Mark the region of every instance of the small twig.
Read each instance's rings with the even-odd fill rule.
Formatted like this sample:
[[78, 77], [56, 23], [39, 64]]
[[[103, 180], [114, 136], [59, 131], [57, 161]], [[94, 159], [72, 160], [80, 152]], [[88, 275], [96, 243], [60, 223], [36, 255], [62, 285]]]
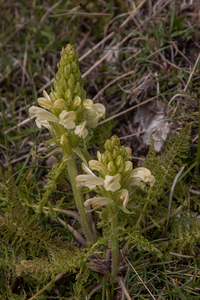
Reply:
[[118, 282], [121, 287], [121, 288], [125, 295], [128, 300], [132, 300], [132, 299], [129, 294], [127, 289], [126, 288], [126, 287], [122, 278], [118, 277], [116, 278]]
[[35, 117], [36, 116], [33, 116], [29, 117], [16, 125], [11, 128], [9, 128], [9, 129], [5, 131], [5, 134], [9, 133], [9, 132], [14, 130], [30, 122], [30, 120], [34, 119]]
[[166, 226], [168, 226], [170, 215], [170, 211], [172, 199], [175, 187], [176, 184], [178, 179], [183, 171], [185, 167], [185, 166], [186, 165], [182, 166], [180, 171], [178, 172], [173, 182], [170, 193], [169, 199], [168, 214], [167, 218], [167, 222]]
[[184, 89], [184, 91], [185, 93], [187, 89], [191, 79], [193, 75], [197, 65], [200, 58], [200, 52], [196, 60], [196, 61], [192, 70], [192, 72], [191, 72], [186, 85]]
[[61, 0], [57, 2], [51, 7], [50, 7], [42, 17], [38, 23], [38, 29], [40, 28], [42, 24], [46, 19], [51, 12], [62, 3], [63, 0]]
[[2, 43], [0, 43], [0, 48], [5, 46], [6, 43], [18, 32], [22, 30], [24, 26], [28, 24], [30, 20], [31, 18], [32, 20], [32, 16], [29, 20], [26, 21], [17, 28], [14, 33], [13, 33]]
[[[98, 126], [103, 124], [109, 121], [119, 117], [120, 116], [127, 113], [132, 110], [137, 108], [138, 107], [139, 107], [157, 98], [158, 96], [159, 95], [157, 95], [143, 102], [129, 108], [117, 114], [110, 117], [105, 120], [102, 121], [98, 123]], [[161, 95], [163, 94], [160, 94], [159, 96]]]
[[[114, 50], [111, 50], [111, 52], [109, 51], [99, 60], [88, 70], [82, 75], [82, 78], [84, 78], [92, 71], [102, 62], [110, 55], [111, 55], [112, 52], [114, 52]], [[110, 47], [115, 43], [116, 39], [114, 39], [109, 46]]]
[[88, 247], [86, 240], [82, 237], [80, 233], [71, 226], [61, 219], [57, 217], [58, 221], [65, 227], [68, 228], [68, 229], [74, 236], [84, 247]]
[[136, 270], [127, 258], [125, 258], [126, 260], [133, 270], [138, 277], [139, 279], [147, 290], [154, 300], [156, 300], [152, 293], [151, 292], [143, 281], [142, 278], [141, 278]]
[[26, 40], [25, 47], [24, 57], [22, 69], [22, 81], [21, 86], [24, 87], [25, 81], [25, 76], [27, 76], [29, 80], [30, 78], [27, 72], [26, 71], [27, 60], [28, 54], [28, 43], [29, 39], [27, 36]]
[[121, 75], [122, 76], [120, 76], [116, 78], [110, 82], [105, 86], [97, 93], [93, 99], [94, 102], [97, 98], [98, 98], [100, 94], [104, 92], [108, 87], [117, 81], [132, 74], [136, 72], [137, 71], [133, 70], [131, 71], [126, 73]]

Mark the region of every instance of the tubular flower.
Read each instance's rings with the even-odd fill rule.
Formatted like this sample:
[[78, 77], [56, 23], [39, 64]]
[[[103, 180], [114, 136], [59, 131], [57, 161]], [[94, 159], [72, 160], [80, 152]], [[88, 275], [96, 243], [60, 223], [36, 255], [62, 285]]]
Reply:
[[87, 175], [78, 175], [76, 178], [77, 184], [85, 186], [92, 190], [96, 188], [96, 186], [101, 185], [103, 185], [105, 179], [97, 177], [84, 163], [82, 163], [82, 167], [85, 172], [87, 172]]
[[59, 116], [60, 120], [59, 124], [63, 125], [66, 129], [73, 129], [75, 126], [75, 121], [77, 117], [76, 113], [74, 111], [70, 111], [68, 112], [65, 110], [63, 110]]
[[116, 174], [115, 176], [106, 175], [105, 178], [104, 182], [104, 186], [107, 191], [111, 191], [114, 192], [120, 189], [121, 185], [120, 182], [121, 176], [120, 174]]
[[92, 109], [86, 111], [85, 113], [85, 117], [87, 121], [88, 126], [92, 128], [98, 127], [97, 126], [97, 125], [100, 119], [105, 117], [105, 108], [102, 104], [98, 103], [93, 105]]
[[114, 203], [112, 199], [111, 198], [101, 197], [93, 197], [95, 198], [91, 198], [85, 201], [84, 204], [87, 208], [88, 205], [92, 205], [95, 209], [96, 206], [96, 208], [106, 205], [113, 203]]
[[45, 110], [45, 109], [34, 106], [33, 106], [29, 108], [29, 112], [30, 116], [35, 115], [36, 115], [36, 123], [39, 128], [41, 128], [42, 125], [47, 128], [48, 128], [49, 130], [50, 126], [49, 122], [53, 122], [58, 123], [60, 119], [53, 114]]
[[81, 125], [76, 126], [75, 130], [75, 134], [84, 139], [86, 138], [88, 134], [88, 129], [87, 131], [86, 126], [87, 122], [85, 121], [80, 124]]
[[49, 96], [45, 90], [43, 92], [43, 97], [38, 98], [38, 103], [42, 108], [32, 106], [29, 110], [30, 115], [36, 115], [36, 123], [39, 128], [43, 126], [50, 130], [51, 135], [59, 141], [58, 146], [63, 149], [64, 145], [63, 138], [61, 144], [61, 135], [66, 135], [69, 147], [78, 147], [79, 142], [83, 139], [87, 138], [89, 131], [97, 126], [97, 124], [101, 118], [105, 117], [105, 107], [101, 104], [93, 104], [92, 100], [86, 98], [86, 94], [82, 86], [83, 84], [83, 80], [80, 73], [79, 66], [78, 55], [72, 46], [69, 43], [61, 52], [61, 58], [58, 64], [58, 70], [55, 76], [55, 80]]
[[132, 179], [132, 185], [137, 185], [143, 188], [144, 186], [145, 185], [141, 182], [149, 182], [152, 187], [155, 182], [155, 178], [147, 168], [142, 167], [138, 168], [137, 168], [131, 171], [130, 176], [130, 177], [134, 179]]
[[[114, 136], [110, 139], [112, 140], [107, 140], [104, 146], [106, 150], [104, 153], [97, 152], [97, 156], [98, 160], [89, 160], [89, 167], [83, 164], [82, 165], [83, 170], [88, 174], [76, 176], [77, 184], [86, 186], [92, 190], [96, 190], [98, 195], [97, 197], [86, 200], [84, 204], [86, 206], [91, 204], [94, 207], [98, 207], [111, 204], [114, 204], [123, 210], [124, 212], [129, 213], [126, 207], [129, 201], [129, 190], [131, 190], [132, 186], [137, 185], [142, 188], [145, 186], [145, 182], [150, 182], [151, 187], [155, 181], [154, 177], [148, 169], [144, 168], [138, 168], [133, 170], [133, 166], [129, 159], [131, 153], [131, 149], [127, 147], [121, 146], [120, 142], [118, 137]], [[100, 174], [97, 176], [90, 170], [95, 170]]]

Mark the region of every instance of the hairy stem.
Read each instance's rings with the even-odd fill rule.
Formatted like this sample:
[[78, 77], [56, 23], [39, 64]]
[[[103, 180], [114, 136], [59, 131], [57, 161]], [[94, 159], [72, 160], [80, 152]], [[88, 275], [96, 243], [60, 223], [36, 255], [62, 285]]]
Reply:
[[80, 222], [82, 226], [83, 231], [86, 239], [91, 242], [95, 243], [97, 241], [92, 233], [91, 228], [90, 228], [86, 212], [85, 213], [85, 208], [84, 206], [82, 197], [77, 187], [76, 180], [77, 173], [76, 168], [75, 162], [73, 158], [71, 156], [67, 161], [68, 170], [70, 178], [74, 196], [76, 203], [77, 208], [81, 219]]
[[112, 218], [111, 225], [111, 234], [112, 234], [111, 239], [111, 243], [112, 261], [112, 276], [115, 278], [117, 276], [118, 268], [118, 244], [117, 227], [117, 213], [115, 213]]

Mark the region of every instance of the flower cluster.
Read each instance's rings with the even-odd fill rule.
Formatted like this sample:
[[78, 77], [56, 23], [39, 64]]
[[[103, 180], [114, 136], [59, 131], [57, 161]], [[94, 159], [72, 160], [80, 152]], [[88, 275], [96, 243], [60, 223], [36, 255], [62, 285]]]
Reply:
[[[139, 186], [144, 189], [145, 182], [149, 182], [151, 187], [155, 181], [154, 177], [149, 170], [143, 167], [137, 168], [133, 170], [133, 166], [129, 159], [131, 155], [131, 150], [129, 147], [121, 146], [118, 136], [113, 136], [111, 139], [106, 141], [105, 146], [106, 151], [103, 153], [97, 152], [98, 160], [89, 160], [89, 167], [82, 163], [82, 168], [87, 174], [78, 175], [76, 178], [78, 184], [85, 186], [92, 190], [96, 189], [99, 197], [92, 198], [85, 201], [84, 205], [87, 206], [91, 204], [93, 207], [97, 207], [113, 203], [120, 207], [127, 213], [126, 206], [129, 200], [129, 191], [132, 186]], [[91, 171], [93, 170], [98, 171], [99, 175], [98, 177]]]
[[86, 98], [84, 89], [82, 88], [83, 80], [82, 80], [79, 68], [78, 55], [72, 46], [69, 43], [64, 50], [64, 47], [61, 52], [61, 59], [58, 65], [58, 69], [51, 93], [48, 95], [46, 91], [43, 91], [43, 96], [37, 100], [39, 105], [43, 108], [34, 106], [30, 107], [29, 112], [30, 115], [36, 115], [36, 123], [39, 128], [42, 126], [46, 127], [50, 132], [54, 139], [59, 138], [59, 146], [63, 146], [67, 143], [67, 147], [71, 146], [74, 147], [79, 143], [80, 139], [85, 139], [89, 133], [88, 128], [95, 128], [99, 120], [105, 116], [105, 108], [101, 103], [93, 104], [92, 100]]

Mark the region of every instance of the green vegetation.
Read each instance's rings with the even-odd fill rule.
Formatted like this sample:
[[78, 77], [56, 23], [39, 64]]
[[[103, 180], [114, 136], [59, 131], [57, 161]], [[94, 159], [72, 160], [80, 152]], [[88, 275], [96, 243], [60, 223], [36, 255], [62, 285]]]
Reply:
[[[0, 47], [1, 51], [0, 78], [1, 109], [0, 116], [0, 171], [1, 175], [0, 188], [0, 298], [5, 299], [110, 299], [199, 299], [200, 203], [200, 143], [197, 138], [200, 133], [199, 108], [199, 75], [200, 65], [199, 44], [198, 1], [162, 1], [122, 1], [118, 0], [100, 1], [46, 1], [0, 1], [1, 34]], [[132, 148], [132, 162], [135, 169], [142, 166], [149, 169], [156, 180], [152, 186], [147, 182], [130, 188], [130, 179], [124, 180], [122, 189], [112, 191], [100, 186], [96, 190], [88, 184], [80, 189], [81, 197], [93, 205], [88, 213], [91, 235], [84, 230], [82, 214], [74, 200], [75, 190], [69, 159], [73, 158], [79, 174], [84, 173], [80, 163], [94, 161], [89, 165], [97, 178], [106, 176], [96, 166], [97, 151], [102, 154], [101, 161], [113, 177], [123, 164], [130, 167], [125, 149], [119, 142], [115, 141], [122, 159], [111, 165], [115, 149], [109, 140], [116, 133], [121, 140], [121, 144]], [[87, 119], [88, 124], [92, 125], [86, 138], [85, 128], [77, 139], [75, 125], [51, 123], [51, 136], [46, 128], [38, 128], [33, 117], [29, 117], [28, 109], [32, 106], [37, 106], [37, 99], [42, 97], [42, 90], [47, 91], [53, 101], [64, 97], [66, 104], [65, 110], [74, 110], [77, 116], [72, 120], [78, 127], [84, 120], [86, 108], [91, 102], [84, 102], [85, 98], [106, 106], [106, 117], [93, 129], [93, 119]], [[155, 152], [153, 136], [150, 141], [150, 148], [145, 144], [140, 126], [148, 120], [148, 111], [166, 116], [170, 129], [162, 150], [159, 154]], [[76, 65], [79, 56], [81, 80], [73, 63], [66, 73], [66, 83], [62, 82], [60, 53], [70, 42], [77, 52]], [[142, 121], [139, 125], [135, 123], [136, 111], [145, 107], [147, 101], [149, 106], [142, 113]], [[106, 198], [108, 202], [97, 207], [97, 195]], [[107, 205], [113, 195], [121, 201]], [[155, 105], [165, 107], [165, 111], [155, 112]], [[82, 108], [74, 106], [80, 95]], [[48, 110], [59, 117], [60, 111], [56, 111], [55, 107]], [[129, 189], [129, 201], [125, 204], [125, 191]], [[67, 131], [57, 136], [62, 124]], [[67, 153], [63, 145], [68, 142]]]

